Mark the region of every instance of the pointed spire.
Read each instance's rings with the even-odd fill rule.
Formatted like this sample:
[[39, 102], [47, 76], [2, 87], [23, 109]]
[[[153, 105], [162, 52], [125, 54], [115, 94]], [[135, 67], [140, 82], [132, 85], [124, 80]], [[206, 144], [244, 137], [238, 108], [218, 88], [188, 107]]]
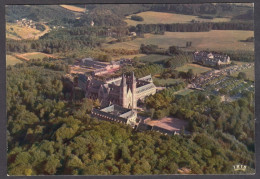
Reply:
[[131, 77], [133, 82], [136, 81], [135, 74], [134, 76], [134, 72], [132, 72]]
[[121, 86], [126, 86], [126, 79], [124, 73], [122, 75]]

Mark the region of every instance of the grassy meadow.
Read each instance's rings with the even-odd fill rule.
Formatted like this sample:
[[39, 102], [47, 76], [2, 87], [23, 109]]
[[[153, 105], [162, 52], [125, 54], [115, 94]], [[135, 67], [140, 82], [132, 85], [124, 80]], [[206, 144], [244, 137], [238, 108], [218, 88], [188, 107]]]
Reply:
[[15, 57], [11, 55], [6, 55], [6, 66], [10, 65], [14, 65], [18, 63], [21, 63], [22, 61]]
[[62, 7], [68, 10], [76, 12], [85, 12], [85, 9], [84, 8], [78, 7], [71, 5], [59, 5]]
[[206, 67], [195, 64], [186, 64], [186, 65], [179, 67], [176, 68], [177, 71], [181, 71], [186, 72], [190, 69], [192, 69], [194, 74], [200, 74], [211, 70], [211, 68]]
[[103, 44], [103, 48], [116, 48], [135, 49], [139, 49], [141, 44], [154, 44], [160, 46], [158, 47], [167, 48], [173, 45], [183, 47], [185, 47], [187, 41], [191, 41], [193, 45], [186, 50], [203, 50], [207, 49], [214, 50], [243, 50], [254, 51], [254, 42], [242, 42], [239, 40], [243, 40], [249, 37], [254, 37], [254, 31], [230, 30], [214, 30], [207, 32], [167, 32], [163, 35], [145, 34], [144, 38], [137, 38], [131, 41], [123, 42], [112, 44]]
[[51, 55], [39, 52], [33, 52], [29, 53], [19, 54], [14, 55], [17, 57], [25, 60], [28, 61], [32, 59], [43, 59], [45, 57], [49, 57], [56, 58], [56, 57]]
[[153, 79], [154, 83], [160, 85], [158, 86], [172, 85], [177, 83], [181, 81], [181, 79], [176, 79], [170, 78], [166, 79], [155, 77]]
[[181, 90], [175, 93], [175, 94], [184, 96], [194, 91], [195, 90], [189, 89], [185, 89]]
[[157, 63], [169, 58], [171, 58], [170, 56], [164, 55], [150, 54], [152, 55], [146, 55], [139, 58], [141, 62], [149, 63], [149, 62], [153, 63]]
[[244, 72], [249, 80], [254, 81], [255, 79], [255, 70], [252, 66], [252, 68], [245, 69], [238, 72], [232, 74], [232, 76], [237, 77], [239, 72]]
[[15, 23], [6, 23], [6, 38], [15, 40], [28, 39], [33, 39], [37, 40], [39, 37], [44, 35], [44, 34], [49, 32], [50, 29], [47, 25], [41, 24], [45, 26], [45, 30], [43, 32], [39, 30], [33, 28], [27, 27], [22, 27]]
[[199, 18], [198, 16], [188, 15], [178, 14], [162, 12], [146, 11], [147, 12], [143, 12], [136, 14], [134, 14], [143, 17], [144, 21], [135, 21], [130, 19], [131, 17], [131, 15], [127, 16], [125, 22], [127, 22], [128, 25], [132, 25], [135, 26], [138, 24], [156, 24], [160, 23], [164, 24], [176, 23], [188, 23], [192, 20], [195, 19], [193, 20], [204, 22], [226, 22], [230, 21], [230, 18], [221, 18], [207, 19]]

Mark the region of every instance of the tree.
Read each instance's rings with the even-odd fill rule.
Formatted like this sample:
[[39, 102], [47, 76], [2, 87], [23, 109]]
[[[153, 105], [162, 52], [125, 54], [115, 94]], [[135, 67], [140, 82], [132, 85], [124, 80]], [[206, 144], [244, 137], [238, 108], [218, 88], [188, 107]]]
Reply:
[[144, 20], [143, 17], [135, 15], [132, 15], [131, 18], [131, 20], [139, 21], [143, 21]]
[[194, 76], [194, 74], [193, 69], [189, 69], [187, 73], [187, 77], [188, 79], [192, 79]]
[[55, 158], [55, 156], [53, 155], [49, 157], [48, 156], [47, 161], [44, 166], [44, 171], [51, 175], [54, 175], [56, 173], [57, 169], [57, 168], [61, 166], [61, 164], [59, 160], [60, 159]]
[[236, 77], [239, 79], [241, 79], [246, 80], [247, 78], [247, 77], [246, 73], [243, 72], [239, 72], [238, 76]]
[[180, 51], [179, 47], [175, 46], [170, 46], [169, 49], [169, 53], [172, 54], [176, 54], [174, 55], [178, 54], [177, 55], [181, 53], [181, 49]]

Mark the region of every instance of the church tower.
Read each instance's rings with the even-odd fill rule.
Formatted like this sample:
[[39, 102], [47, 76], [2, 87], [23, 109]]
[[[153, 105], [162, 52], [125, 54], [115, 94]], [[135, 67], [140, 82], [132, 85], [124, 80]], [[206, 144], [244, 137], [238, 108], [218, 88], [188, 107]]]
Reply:
[[131, 84], [132, 98], [132, 107], [134, 110], [137, 106], [136, 93], [136, 79], [134, 75], [134, 72], [132, 72], [131, 77], [132, 86]]
[[129, 107], [127, 105], [127, 89], [126, 78], [124, 74], [122, 74], [122, 78], [120, 86], [120, 104], [125, 108]]

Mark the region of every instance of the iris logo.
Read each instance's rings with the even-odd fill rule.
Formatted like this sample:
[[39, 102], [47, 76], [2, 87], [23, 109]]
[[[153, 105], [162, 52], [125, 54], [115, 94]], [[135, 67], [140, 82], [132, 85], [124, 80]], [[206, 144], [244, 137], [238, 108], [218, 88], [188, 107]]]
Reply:
[[245, 165], [233, 165], [234, 172], [235, 171], [246, 171], [247, 166]]

